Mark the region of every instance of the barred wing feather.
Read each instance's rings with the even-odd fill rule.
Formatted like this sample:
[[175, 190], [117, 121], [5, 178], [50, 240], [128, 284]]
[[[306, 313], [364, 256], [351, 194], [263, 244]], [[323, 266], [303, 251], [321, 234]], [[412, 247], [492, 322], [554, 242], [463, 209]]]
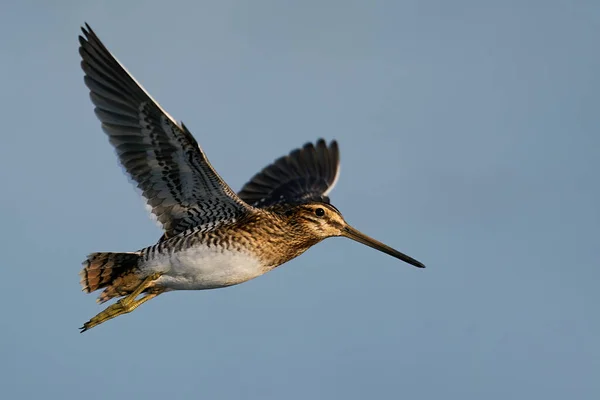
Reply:
[[82, 58], [81, 66], [85, 74], [84, 80], [90, 91], [90, 97], [95, 106], [95, 112], [116, 151], [121, 164], [129, 175], [137, 184], [153, 213], [169, 237], [199, 225], [207, 229], [238, 218], [251, 208], [232, 191], [216, 172], [192, 135], [183, 124], [178, 124], [136, 81], [101, 42], [87, 24], [82, 30], [84, 37], [80, 36], [80, 54]]

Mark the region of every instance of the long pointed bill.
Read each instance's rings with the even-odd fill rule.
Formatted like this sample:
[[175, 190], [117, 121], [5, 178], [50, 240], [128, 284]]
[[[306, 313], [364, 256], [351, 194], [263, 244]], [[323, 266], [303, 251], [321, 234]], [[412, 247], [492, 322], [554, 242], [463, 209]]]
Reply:
[[343, 236], [351, 239], [385, 253], [390, 255], [414, 266], [420, 268], [425, 268], [425, 265], [418, 261], [366, 235], [362, 233], [354, 228], [350, 226], [343, 227]]

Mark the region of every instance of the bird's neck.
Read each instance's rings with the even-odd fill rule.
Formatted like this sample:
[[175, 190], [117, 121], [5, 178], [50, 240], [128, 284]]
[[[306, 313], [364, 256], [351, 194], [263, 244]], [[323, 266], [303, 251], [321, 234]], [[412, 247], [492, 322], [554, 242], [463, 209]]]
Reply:
[[235, 228], [241, 239], [240, 244], [245, 244], [245, 247], [251, 249], [262, 259], [264, 264], [269, 268], [274, 268], [298, 256], [320, 241], [319, 239], [312, 237], [305, 232], [300, 225], [295, 224], [294, 221], [282, 217], [278, 214], [267, 211], [250, 217]]

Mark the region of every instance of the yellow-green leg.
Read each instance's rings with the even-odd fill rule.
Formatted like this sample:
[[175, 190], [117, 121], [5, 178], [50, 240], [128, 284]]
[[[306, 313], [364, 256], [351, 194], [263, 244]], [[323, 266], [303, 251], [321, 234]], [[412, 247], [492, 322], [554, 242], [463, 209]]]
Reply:
[[160, 273], [155, 273], [144, 279], [133, 292], [105, 309], [87, 322], [80, 328], [82, 333], [100, 324], [116, 317], [130, 312], [134, 310], [142, 304], [162, 293], [162, 291], [157, 291], [150, 293], [139, 299], [136, 298], [155, 281], [163, 274]]

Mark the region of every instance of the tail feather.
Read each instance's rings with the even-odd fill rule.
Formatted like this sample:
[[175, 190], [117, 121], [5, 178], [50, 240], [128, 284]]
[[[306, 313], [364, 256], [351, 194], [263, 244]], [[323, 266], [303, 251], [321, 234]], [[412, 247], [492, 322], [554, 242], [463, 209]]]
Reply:
[[139, 279], [137, 273], [140, 256], [140, 252], [128, 253], [120, 253], [100, 252], [90, 254], [87, 259], [82, 263], [84, 267], [80, 273], [80, 282], [84, 292], [89, 293], [101, 289], [105, 289], [98, 299], [99, 302], [103, 302], [115, 297], [127, 294]]

